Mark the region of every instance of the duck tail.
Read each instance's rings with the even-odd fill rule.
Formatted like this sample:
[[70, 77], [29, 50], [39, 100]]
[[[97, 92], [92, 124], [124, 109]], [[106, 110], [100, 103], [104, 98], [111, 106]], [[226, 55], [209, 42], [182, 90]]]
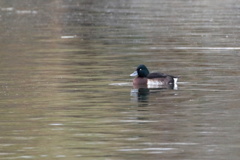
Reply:
[[178, 78], [179, 77], [174, 77], [173, 80], [174, 80], [174, 84], [177, 84]]

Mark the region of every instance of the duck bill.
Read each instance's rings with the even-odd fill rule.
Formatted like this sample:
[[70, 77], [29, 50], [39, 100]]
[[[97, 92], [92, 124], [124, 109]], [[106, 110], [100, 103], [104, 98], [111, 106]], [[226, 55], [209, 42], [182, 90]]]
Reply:
[[131, 76], [134, 77], [132, 76], [137, 76], [138, 75], [137, 71], [135, 71], [131, 74], [129, 75]]

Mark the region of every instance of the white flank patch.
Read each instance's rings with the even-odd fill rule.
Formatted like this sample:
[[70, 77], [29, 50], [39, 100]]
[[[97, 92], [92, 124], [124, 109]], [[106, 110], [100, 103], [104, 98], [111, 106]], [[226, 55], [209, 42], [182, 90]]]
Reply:
[[[166, 84], [165, 83], [158, 80], [156, 80], [148, 79], [148, 84], [147, 82], [148, 88], [159, 88], [157, 87], [161, 86], [168, 85]], [[174, 88], [172, 89], [177, 90], [178, 89], [178, 85], [177, 84], [178, 78], [173, 78], [174, 80], [174, 85], [173, 83], [174, 87], [173, 85]]]
[[163, 82], [156, 80], [154, 80], [148, 79], [148, 83], [146, 84], [150, 85], [154, 85], [152, 86], [157, 85], [163, 85]]

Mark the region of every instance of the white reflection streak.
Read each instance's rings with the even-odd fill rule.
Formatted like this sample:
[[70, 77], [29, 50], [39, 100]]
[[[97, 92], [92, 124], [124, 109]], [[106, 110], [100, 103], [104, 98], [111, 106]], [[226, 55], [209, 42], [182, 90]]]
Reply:
[[240, 50], [240, 47], [174, 47], [175, 50], [175, 48], [178, 49], [193, 49], [200, 50], [198, 49], [211, 50]]
[[174, 142], [172, 143], [144, 143], [142, 144], [151, 145], [155, 144], [160, 145], [197, 145], [200, 143], [186, 142]]
[[174, 150], [177, 148], [146, 148], [140, 149], [135, 148], [131, 149], [121, 149], [118, 151], [167, 151]]
[[187, 50], [240, 50], [240, 47], [150, 47], [150, 49], [172, 49]]
[[120, 122], [121, 122], [134, 123], [132, 122], [137, 123], [144, 123], [155, 122], [159, 122], [157, 121], [143, 120], [120, 120]]
[[62, 39], [67, 39], [76, 38], [78, 36], [74, 35], [69, 35], [71, 36], [61, 36]]

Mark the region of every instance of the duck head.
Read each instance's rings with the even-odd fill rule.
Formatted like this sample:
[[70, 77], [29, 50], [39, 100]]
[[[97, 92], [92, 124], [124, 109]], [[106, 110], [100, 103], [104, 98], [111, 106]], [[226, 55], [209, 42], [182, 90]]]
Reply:
[[142, 64], [143, 65], [139, 65], [136, 70], [136, 71], [129, 75], [131, 76], [146, 77], [147, 77], [147, 76], [149, 73], [149, 71], [146, 66]]

